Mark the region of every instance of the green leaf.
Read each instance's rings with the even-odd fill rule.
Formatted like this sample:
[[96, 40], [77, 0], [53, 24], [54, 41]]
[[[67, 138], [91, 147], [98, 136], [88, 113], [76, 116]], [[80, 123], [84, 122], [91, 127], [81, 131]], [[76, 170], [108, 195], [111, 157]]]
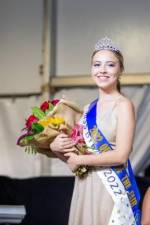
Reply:
[[32, 123], [32, 131], [35, 133], [39, 133], [43, 131], [44, 129], [44, 128], [41, 124], [37, 123]]
[[32, 110], [33, 115], [39, 119], [43, 119], [45, 116], [45, 114], [41, 109], [37, 107], [33, 107]]
[[26, 138], [26, 140], [30, 141], [34, 139], [33, 135], [28, 136], [24, 137]]

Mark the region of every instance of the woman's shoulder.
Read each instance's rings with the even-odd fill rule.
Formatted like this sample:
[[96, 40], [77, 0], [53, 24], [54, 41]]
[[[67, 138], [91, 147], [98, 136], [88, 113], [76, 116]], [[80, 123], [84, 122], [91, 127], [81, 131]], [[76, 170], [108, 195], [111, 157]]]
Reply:
[[134, 105], [132, 101], [128, 98], [122, 95], [121, 96], [118, 100], [116, 106], [116, 108], [120, 115], [121, 114], [123, 113], [124, 114], [129, 112], [130, 114], [130, 112], [134, 113]]
[[134, 107], [133, 103], [130, 99], [125, 96], [121, 95], [118, 99], [117, 104], [118, 107], [124, 107], [122, 106], [130, 107]]

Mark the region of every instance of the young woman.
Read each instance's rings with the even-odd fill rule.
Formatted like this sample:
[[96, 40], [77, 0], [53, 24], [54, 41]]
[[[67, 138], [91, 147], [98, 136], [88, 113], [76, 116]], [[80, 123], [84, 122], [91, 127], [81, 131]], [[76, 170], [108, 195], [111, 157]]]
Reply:
[[92, 56], [91, 69], [91, 75], [98, 88], [99, 94], [99, 98], [86, 106], [80, 122], [84, 127], [84, 137], [87, 145], [92, 153], [89, 155], [77, 155], [74, 153], [73, 142], [68, 138], [66, 134], [60, 134], [53, 142], [50, 147], [53, 152], [63, 152], [67, 163], [71, 170], [74, 171], [81, 165], [86, 165], [90, 167], [90, 170], [87, 176], [83, 179], [76, 177], [70, 212], [69, 225], [140, 225], [140, 214], [138, 206], [139, 198], [139, 194], [133, 174], [130, 163], [128, 159], [132, 149], [135, 127], [135, 122], [134, 107], [130, 100], [123, 96], [120, 92], [119, 83], [119, 79], [124, 68], [123, 61], [123, 57], [120, 51], [109, 38], [102, 38], [95, 46], [95, 50]]

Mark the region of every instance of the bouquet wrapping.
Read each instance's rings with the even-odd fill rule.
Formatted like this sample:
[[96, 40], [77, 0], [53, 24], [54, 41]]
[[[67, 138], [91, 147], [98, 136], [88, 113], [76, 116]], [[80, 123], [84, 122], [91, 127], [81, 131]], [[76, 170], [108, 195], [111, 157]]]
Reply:
[[[30, 115], [26, 121], [25, 126], [22, 130], [23, 134], [18, 138], [17, 144], [20, 146], [26, 147], [26, 151], [31, 152], [38, 152], [46, 155], [50, 157], [54, 155], [50, 149], [50, 144], [54, 139], [60, 132], [65, 132], [70, 137], [74, 140], [77, 154], [87, 154], [87, 147], [84, 140], [83, 135], [83, 126], [78, 123], [82, 115], [83, 111], [74, 103], [70, 101], [62, 99], [58, 100], [59, 99], [55, 99], [51, 101], [45, 101], [40, 107], [36, 107], [36, 106], [32, 108], [32, 115]], [[83, 166], [77, 169], [76, 174], [81, 177], [87, 172], [87, 167]]]

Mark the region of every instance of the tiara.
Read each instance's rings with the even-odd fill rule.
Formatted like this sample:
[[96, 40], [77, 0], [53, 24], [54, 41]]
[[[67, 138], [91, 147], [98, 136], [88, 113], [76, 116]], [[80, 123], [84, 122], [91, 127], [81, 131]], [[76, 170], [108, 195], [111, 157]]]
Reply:
[[99, 40], [98, 41], [95, 45], [95, 49], [96, 51], [101, 50], [113, 50], [111, 51], [121, 52], [117, 45], [116, 44], [112, 42], [112, 40], [107, 37], [103, 38]]

